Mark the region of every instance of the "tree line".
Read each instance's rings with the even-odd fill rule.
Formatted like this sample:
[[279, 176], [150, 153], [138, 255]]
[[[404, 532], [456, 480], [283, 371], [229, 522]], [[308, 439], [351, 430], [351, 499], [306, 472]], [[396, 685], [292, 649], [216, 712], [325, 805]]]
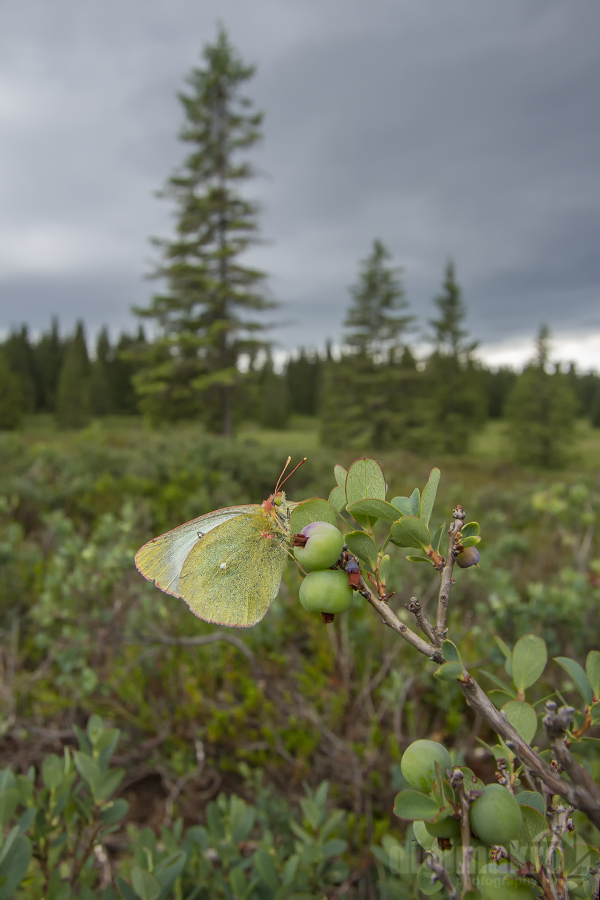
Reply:
[[247, 264], [246, 251], [259, 240], [259, 205], [248, 198], [246, 186], [255, 173], [247, 154], [262, 138], [262, 112], [256, 111], [244, 88], [256, 70], [244, 62], [221, 27], [215, 42], [204, 47], [202, 65], [192, 70], [179, 97], [185, 119], [179, 137], [189, 151], [160, 192], [175, 208], [174, 236], [152, 239], [159, 257], [152, 275], [162, 286], [146, 306], [133, 309], [142, 322], [150, 324], [151, 340], [141, 327], [136, 335], [122, 334], [112, 345], [106, 328], [99, 333], [91, 358], [81, 321], [69, 337], [60, 336], [58, 322], [34, 341], [25, 326], [10, 333], [0, 346], [0, 428], [18, 427], [24, 413], [53, 413], [62, 428], [80, 428], [94, 416], [142, 414], [156, 426], [165, 421], [190, 420], [200, 422], [209, 430], [230, 436], [241, 421], [250, 419], [265, 427], [283, 428], [293, 414], [321, 417], [325, 443], [382, 449], [401, 447], [460, 453], [485, 419], [507, 417], [522, 457], [527, 457], [535, 422], [539, 462], [550, 464], [562, 455], [556, 447], [571, 430], [576, 415], [588, 416], [593, 425], [600, 428], [600, 378], [592, 372], [582, 376], [573, 365], [565, 372], [549, 365], [549, 335], [540, 331], [536, 357], [521, 375], [505, 367], [493, 372], [477, 359], [476, 346], [465, 326], [466, 310], [453, 261], [447, 264], [440, 294], [434, 298], [435, 315], [427, 325], [428, 356], [417, 358], [415, 321], [404, 292], [401, 269], [393, 265], [390, 250], [377, 238], [360, 266], [344, 325], [341, 350], [299, 351], [291, 356], [280, 373], [274, 366], [265, 313], [275, 305], [266, 290], [266, 273]]

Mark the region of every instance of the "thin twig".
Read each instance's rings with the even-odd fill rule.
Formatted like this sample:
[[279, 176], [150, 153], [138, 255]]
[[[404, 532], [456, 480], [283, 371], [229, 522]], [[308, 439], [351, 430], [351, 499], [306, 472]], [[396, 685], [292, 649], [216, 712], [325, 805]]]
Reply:
[[458, 900], [458, 893], [456, 888], [450, 877], [449, 873], [438, 858], [433, 854], [430, 851], [426, 860], [426, 864], [432, 871], [432, 883], [438, 881], [443, 885], [447, 892], [449, 900]]
[[453, 512], [453, 520], [449, 527], [449, 539], [447, 555], [441, 574], [436, 623], [437, 643], [439, 647], [446, 636], [447, 607], [451, 589], [454, 582], [453, 577], [453, 572], [455, 560], [455, 545], [457, 544], [465, 516], [462, 506], [458, 505]]
[[471, 834], [469, 817], [470, 811], [470, 801], [466, 794], [464, 787], [464, 773], [459, 769], [454, 769], [451, 779], [451, 783], [457, 792], [461, 813], [461, 831], [462, 851], [461, 874], [463, 885], [462, 891], [463, 895], [468, 891], [472, 889], [471, 862], [473, 851], [471, 844]]
[[234, 635], [223, 632], [217, 631], [207, 635], [185, 638], [187, 637], [172, 637], [161, 632], [157, 629], [153, 629], [153, 634], [143, 636], [137, 641], [127, 642], [137, 645], [142, 644], [155, 643], [173, 646], [200, 646], [210, 644], [221, 641], [229, 643], [238, 648], [247, 658], [253, 665], [257, 662], [254, 654], [244, 642], [244, 641]]
[[407, 611], [413, 614], [421, 630], [426, 636], [432, 644], [437, 645], [438, 643], [436, 632], [434, 627], [429, 620], [422, 608], [421, 604], [414, 596], [405, 607]]
[[360, 583], [360, 592], [381, 616], [385, 623], [399, 634], [416, 649], [423, 654], [434, 661], [441, 663], [445, 661], [439, 649], [428, 643], [409, 628], [400, 620], [387, 603], [376, 596], [361, 576]]

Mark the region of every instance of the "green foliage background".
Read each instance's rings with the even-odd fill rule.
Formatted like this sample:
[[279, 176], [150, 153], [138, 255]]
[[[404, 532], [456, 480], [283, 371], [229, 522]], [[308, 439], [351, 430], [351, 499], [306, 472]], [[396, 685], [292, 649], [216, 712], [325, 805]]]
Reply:
[[[155, 432], [106, 420], [75, 434], [36, 430], [0, 435], [0, 582], [3, 664], [0, 703], [0, 765], [23, 771], [71, 745], [72, 726], [84, 726], [93, 713], [123, 731], [116, 760], [127, 772], [121, 794], [130, 804], [129, 821], [139, 827], [159, 826], [172, 785], [180, 785], [173, 805], [187, 826], [204, 824], [208, 802], [224, 792], [256, 801], [256, 773], [292, 806], [324, 780], [330, 781], [330, 800], [345, 812], [346, 865], [360, 877], [378, 878], [372, 857], [365, 861], [364, 847], [387, 838], [402, 841], [401, 828], [390, 816], [401, 753], [412, 739], [428, 736], [441, 741], [485, 779], [494, 767], [476, 741], [490, 736], [472, 720], [456, 685], [433, 678], [432, 666], [396, 638], [357, 594], [350, 610], [327, 627], [298, 604], [299, 574], [290, 562], [280, 594], [264, 621], [250, 631], [219, 629], [195, 619], [183, 603], [158, 591], [135, 572], [132, 555], [146, 540], [200, 514], [227, 505], [262, 501], [272, 490], [288, 451], [299, 450], [309, 432], [257, 432], [233, 441], [214, 438], [191, 426]], [[482, 567], [459, 573], [451, 610], [451, 631], [464, 656], [491, 671], [502, 671], [504, 657], [492, 638], [496, 632], [510, 645], [528, 630], [544, 636], [551, 654], [581, 659], [597, 645], [600, 602], [600, 493], [595, 475], [565, 472], [562, 481], [483, 456], [428, 460], [405, 453], [380, 453], [392, 494], [402, 495], [425, 483], [432, 461], [444, 472], [431, 530], [460, 502], [483, 527]], [[409, 564], [398, 550], [388, 580], [399, 615], [412, 595], [432, 605], [438, 577], [429, 567]], [[330, 493], [334, 461], [348, 466], [355, 454], [314, 451], [288, 487], [292, 500]], [[554, 665], [539, 685], [539, 698], [556, 689], [569, 690], [568, 676]], [[223, 640], [193, 644], [218, 632]]]

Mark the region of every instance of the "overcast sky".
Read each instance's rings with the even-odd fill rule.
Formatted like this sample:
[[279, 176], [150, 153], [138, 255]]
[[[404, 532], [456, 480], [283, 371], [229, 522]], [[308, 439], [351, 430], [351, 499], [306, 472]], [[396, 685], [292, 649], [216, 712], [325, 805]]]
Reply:
[[263, 206], [261, 225], [265, 244], [253, 252], [253, 261], [270, 273], [270, 292], [282, 305], [275, 337], [281, 350], [340, 341], [352, 281], [375, 236], [387, 243], [403, 273], [408, 298], [424, 329], [449, 256], [454, 258], [469, 310], [468, 325], [490, 361], [522, 360], [541, 322], [551, 325], [557, 354], [600, 368], [600, 3], [587, 0], [267, 0], [4, 0], [0, 4], [0, 331], [24, 321], [36, 332], [56, 313], [64, 330], [83, 317], [91, 335], [104, 322], [114, 331], [134, 325], [129, 306], [147, 303], [155, 285], [145, 279], [154, 258], [149, 235], [169, 236], [173, 220], [168, 202], [153, 196], [186, 150], [175, 138], [182, 116], [176, 93], [221, 19], [244, 58], [258, 67], [246, 90], [265, 113], [264, 143], [252, 153], [261, 174], [251, 189]]

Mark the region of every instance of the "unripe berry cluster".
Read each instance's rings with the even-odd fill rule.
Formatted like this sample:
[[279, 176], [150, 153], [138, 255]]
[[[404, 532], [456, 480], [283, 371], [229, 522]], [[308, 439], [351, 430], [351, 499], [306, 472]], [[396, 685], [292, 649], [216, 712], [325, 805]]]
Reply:
[[326, 522], [313, 522], [303, 528], [299, 535], [306, 539], [304, 545], [294, 547], [294, 556], [304, 570], [308, 572], [301, 585], [299, 595], [301, 603], [306, 610], [333, 614], [343, 612], [351, 603], [352, 591], [349, 586], [347, 574], [339, 569], [331, 569], [337, 562], [343, 549], [344, 539], [338, 528]]

